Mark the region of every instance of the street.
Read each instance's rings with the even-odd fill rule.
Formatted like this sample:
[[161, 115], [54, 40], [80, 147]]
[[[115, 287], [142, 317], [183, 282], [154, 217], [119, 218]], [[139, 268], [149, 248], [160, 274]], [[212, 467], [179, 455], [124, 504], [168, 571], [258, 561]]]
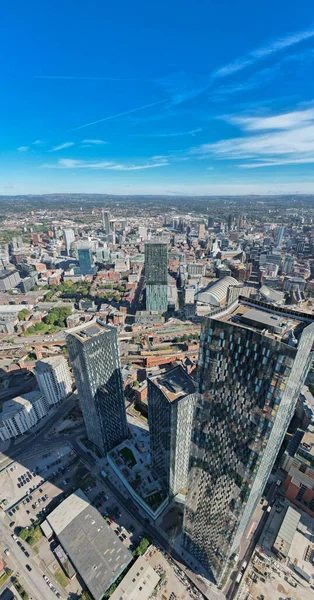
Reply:
[[[7, 548], [10, 550], [10, 556], [6, 556], [5, 560], [10, 568], [14, 571], [18, 572], [22, 579], [21, 583], [34, 600], [56, 600], [56, 596], [49, 587], [43, 578], [44, 573], [40, 571], [31, 556], [27, 558], [15, 541], [11, 537], [11, 531], [8, 524], [6, 522], [7, 518], [2, 510], [0, 513], [0, 527], [1, 551]], [[29, 571], [26, 568], [26, 564], [30, 565], [33, 570]]]
[[[240, 565], [245, 561], [249, 564], [252, 555], [260, 537], [269, 515], [266, 509], [265, 510], [262, 517], [254, 533], [247, 549], [241, 561], [238, 562], [238, 566], [232, 571], [228, 580], [232, 582], [226, 594], [227, 600], [232, 600], [236, 592], [241, 584], [236, 582], [236, 578], [238, 574], [240, 569]], [[273, 499], [276, 488], [276, 482], [273, 482], [267, 494], [267, 501], [269, 502]]]

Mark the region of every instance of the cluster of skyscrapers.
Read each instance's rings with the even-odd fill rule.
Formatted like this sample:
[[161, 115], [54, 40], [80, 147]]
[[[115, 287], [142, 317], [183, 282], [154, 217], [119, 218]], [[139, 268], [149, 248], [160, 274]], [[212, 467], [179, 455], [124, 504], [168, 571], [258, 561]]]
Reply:
[[[244, 296], [236, 296], [230, 303], [204, 319], [202, 326], [196, 388], [192, 379], [181, 365], [148, 378], [148, 407], [152, 463], [170, 497], [180, 493], [186, 498], [183, 529], [184, 547], [208, 569], [219, 583], [222, 579], [231, 556], [237, 549], [263, 492], [293, 414], [296, 402], [310, 365], [314, 340], [314, 318], [310, 315], [254, 301]], [[71, 330], [67, 337], [67, 345], [82, 406], [88, 437], [104, 454], [127, 438], [128, 434], [117, 335], [117, 329], [98, 320]], [[146, 300], [148, 310], [167, 311], [167, 244], [160, 242], [145, 243]]]

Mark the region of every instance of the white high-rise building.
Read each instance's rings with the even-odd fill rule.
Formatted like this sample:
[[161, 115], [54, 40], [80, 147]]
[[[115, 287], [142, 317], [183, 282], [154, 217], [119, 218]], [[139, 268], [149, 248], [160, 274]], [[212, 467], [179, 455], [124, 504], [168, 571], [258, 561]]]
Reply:
[[64, 356], [57, 356], [36, 361], [35, 372], [38, 385], [42, 393], [48, 401], [49, 405], [53, 405], [58, 403], [70, 393], [72, 389], [72, 381], [67, 361]]
[[142, 241], [146, 241], [148, 238], [148, 230], [146, 226], [139, 226], [138, 231], [139, 237], [140, 237]]
[[75, 235], [73, 229], [65, 229], [63, 232], [67, 255], [71, 254], [70, 253], [72, 241], [73, 243], [75, 240]]
[[19, 436], [25, 433], [38, 423], [38, 421], [45, 417], [49, 410], [49, 406], [42, 393], [38, 390], [33, 391], [4, 402], [2, 412], [0, 415], [0, 441], [5, 441]]

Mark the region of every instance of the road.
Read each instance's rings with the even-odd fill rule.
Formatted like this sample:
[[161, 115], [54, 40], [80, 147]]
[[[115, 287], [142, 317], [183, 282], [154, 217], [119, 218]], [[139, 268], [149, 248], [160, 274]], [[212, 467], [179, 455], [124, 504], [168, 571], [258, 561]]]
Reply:
[[[154, 543], [158, 542], [159, 546], [170, 556], [176, 564], [186, 575], [199, 591], [209, 598], [217, 598], [221, 599], [222, 596], [218, 590], [209, 588], [202, 579], [182, 562], [182, 558], [178, 552], [174, 549], [157, 528], [153, 526], [149, 520], [142, 515], [135, 501], [130, 497], [125, 497], [107, 476], [105, 483], [108, 488], [128, 513], [136, 520], [140, 523], [143, 529]], [[73, 442], [72, 447], [85, 463], [88, 468], [93, 471], [93, 475], [102, 483], [104, 483], [103, 479], [95, 468], [95, 462], [89, 454], [83, 450], [77, 442]]]
[[[24, 579], [20, 582], [34, 600], [56, 600], [56, 596], [49, 587], [43, 578], [43, 574], [33, 560], [31, 556], [27, 558], [17, 544], [11, 537], [11, 531], [6, 521], [6, 517], [4, 512], [0, 510], [0, 537], [2, 549], [8, 548], [10, 551], [10, 556], [6, 557], [6, 561], [11, 569], [19, 573], [20, 579]], [[30, 565], [32, 569], [30, 573], [26, 568], [26, 564]], [[57, 588], [59, 592], [59, 594], [61, 589]]]
[[[258, 542], [269, 515], [267, 511], [265, 505], [265, 510], [263, 515], [253, 535], [245, 554], [242, 559], [241, 564], [245, 561], [249, 564], [251, 557]], [[229, 581], [233, 581], [232, 582], [226, 594], [227, 600], [232, 600], [238, 589], [241, 584], [236, 582], [236, 578], [238, 574], [240, 569], [240, 565], [238, 565], [236, 569], [233, 570], [229, 577]], [[276, 496], [275, 492], [277, 487], [276, 482], [273, 482], [267, 494], [267, 502], [273, 502]]]
[[[43, 437], [47, 438], [51, 429], [55, 427], [57, 422], [65, 416], [74, 407], [78, 400], [76, 392], [74, 393], [66, 399], [55, 409], [52, 410], [40, 423], [36, 429], [23, 442], [22, 440], [16, 444], [11, 444], [7, 450], [3, 454], [2, 461], [0, 456], [0, 470], [4, 469], [13, 461], [20, 458], [24, 459], [28, 458], [33, 455], [37, 447], [40, 453], [39, 447], [43, 450], [49, 450], [49, 447], [54, 443], [54, 448], [56, 445], [56, 440], [55, 442], [44, 441], [44, 449], [42, 443]], [[60, 445], [65, 444], [67, 437], [58, 434], [57, 441]], [[77, 430], [74, 436], [78, 435]], [[66, 436], [71, 439], [71, 436]]]

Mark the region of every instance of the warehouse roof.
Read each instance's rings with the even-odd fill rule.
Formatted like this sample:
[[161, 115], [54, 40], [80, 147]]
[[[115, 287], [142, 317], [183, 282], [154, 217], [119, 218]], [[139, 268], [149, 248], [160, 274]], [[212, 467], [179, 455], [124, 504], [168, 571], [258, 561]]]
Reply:
[[111, 529], [97, 510], [89, 502], [82, 490], [78, 490], [56, 508], [47, 518], [49, 523], [56, 533], [63, 548], [95, 600], [99, 600], [110, 586], [132, 560], [132, 555]]

